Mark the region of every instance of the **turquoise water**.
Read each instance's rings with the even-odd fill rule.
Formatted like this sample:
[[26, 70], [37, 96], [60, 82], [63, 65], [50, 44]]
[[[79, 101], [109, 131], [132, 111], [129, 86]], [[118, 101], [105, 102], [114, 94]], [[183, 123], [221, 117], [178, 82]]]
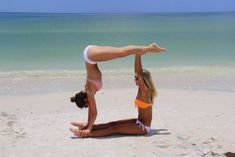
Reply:
[[[190, 13], [139, 14], [46, 14], [0, 13], [0, 71], [60, 69], [81, 70], [84, 68], [81, 56], [84, 47], [90, 44], [120, 46], [131, 44], [138, 44], [142, 45], [157, 42], [162, 46], [168, 48], [168, 52], [160, 55], [146, 55], [144, 59], [144, 63], [147, 67], [158, 66], [164, 67], [175, 66], [221, 65], [226, 66], [234, 66], [235, 54], [235, 13]], [[133, 57], [127, 58], [106, 63], [103, 68], [109, 67], [113, 69], [120, 68], [131, 68]]]
[[[195, 79], [207, 82], [214, 79], [214, 82], [228, 82], [226, 85], [222, 84], [215, 89], [235, 90], [235, 12], [229, 13], [172, 13], [150, 14], [58, 14], [24, 13], [0, 13], [0, 84], [7, 83], [6, 88], [1, 90], [0, 93], [10, 89], [8, 84], [12, 82], [6, 82], [9, 78], [15, 81], [39, 78], [75, 78], [85, 75], [84, 61], [82, 59], [82, 52], [85, 47], [90, 44], [120, 46], [131, 44], [144, 45], [155, 42], [169, 50], [163, 54], [146, 54], [143, 58], [143, 66], [150, 69], [156, 74], [161, 74], [163, 80], [167, 77], [169, 81], [165, 81], [161, 84], [167, 84], [176, 77], [171, 74], [183, 74], [179, 79], [185, 78], [186, 73], [191, 75], [188, 79], [197, 78]], [[101, 69], [114, 76], [120, 74], [129, 75], [133, 68], [133, 56], [102, 63], [100, 63]]]

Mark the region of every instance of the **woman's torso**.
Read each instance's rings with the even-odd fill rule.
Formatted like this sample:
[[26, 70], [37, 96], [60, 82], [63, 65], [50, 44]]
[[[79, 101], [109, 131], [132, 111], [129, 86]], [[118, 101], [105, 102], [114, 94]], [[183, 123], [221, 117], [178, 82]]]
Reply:
[[100, 80], [101, 82], [102, 78], [102, 74], [98, 67], [98, 64], [94, 64], [84, 63], [86, 64], [87, 78], [93, 80]]
[[[142, 109], [143, 108], [138, 107], [138, 120], [140, 120], [144, 125], [149, 126], [151, 125], [152, 117], [152, 104], [150, 107]], [[136, 97], [136, 99], [137, 99], [146, 103], [150, 103], [151, 104], [150, 102], [149, 93], [145, 91], [141, 91], [139, 87], [138, 93]]]

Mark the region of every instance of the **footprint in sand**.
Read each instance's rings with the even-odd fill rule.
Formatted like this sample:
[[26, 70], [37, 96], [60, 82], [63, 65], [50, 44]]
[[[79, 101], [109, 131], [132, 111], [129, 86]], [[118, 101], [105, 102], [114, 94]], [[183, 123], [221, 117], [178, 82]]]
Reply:
[[16, 123], [16, 121], [15, 121], [11, 120], [7, 122], [7, 126], [11, 128], [14, 126], [12, 125]]
[[180, 140], [188, 140], [192, 137], [191, 136], [183, 135], [177, 134], [176, 138]]
[[6, 112], [1, 112], [2, 113], [0, 115], [5, 118], [4, 119], [3, 121], [6, 125], [5, 124], [6, 128], [2, 130], [1, 129], [1, 133], [3, 133], [5, 135], [12, 135], [10, 136], [16, 138], [14, 139], [25, 138], [26, 133], [22, 131], [25, 129], [21, 128], [20, 129], [19, 127], [20, 131], [18, 131], [14, 129], [14, 125], [17, 123], [16, 116], [14, 114], [10, 114]]
[[153, 144], [157, 147], [162, 148], [167, 148], [171, 146], [171, 145], [166, 142], [162, 141], [155, 141], [151, 143]]
[[203, 144], [209, 144], [215, 142], [213, 141], [217, 141], [213, 138], [209, 138], [205, 140], [204, 139]]
[[1, 116], [6, 117], [8, 116], [8, 113], [6, 112], [1, 112]]

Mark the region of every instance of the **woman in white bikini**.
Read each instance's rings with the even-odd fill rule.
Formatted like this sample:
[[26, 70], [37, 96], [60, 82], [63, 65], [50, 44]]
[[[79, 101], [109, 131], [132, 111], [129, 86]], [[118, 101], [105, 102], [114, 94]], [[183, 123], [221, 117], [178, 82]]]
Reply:
[[[98, 67], [97, 61], [98, 62], [106, 61], [110, 60], [123, 57], [134, 54], [139, 55], [143, 54], [147, 52], [162, 52], [166, 50], [165, 48], [161, 48], [156, 44], [154, 43], [147, 46], [142, 46], [130, 45], [122, 47], [99, 46], [95, 45], [91, 45], [85, 48], [83, 55], [84, 60], [85, 60], [87, 75], [87, 79], [85, 87], [85, 90], [81, 91], [71, 98], [71, 102], [75, 102], [78, 107], [81, 108], [88, 107], [88, 118], [87, 123], [82, 125], [82, 129], [77, 132], [79, 136], [88, 136], [92, 134], [90, 134], [93, 127], [97, 114], [97, 111], [95, 99], [95, 93], [101, 89], [102, 85], [102, 75]], [[138, 72], [138, 77], [141, 77], [144, 73], [142, 72]], [[137, 97], [140, 97], [144, 94], [141, 94], [141, 95]], [[143, 79], [142, 82], [143, 84]], [[137, 81], [140, 82], [142, 81]]]

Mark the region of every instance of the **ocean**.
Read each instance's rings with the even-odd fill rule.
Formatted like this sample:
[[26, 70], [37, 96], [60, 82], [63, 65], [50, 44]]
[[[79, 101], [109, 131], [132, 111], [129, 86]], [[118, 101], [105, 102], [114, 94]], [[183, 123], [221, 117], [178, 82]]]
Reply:
[[[39, 13], [0, 13], [0, 94], [13, 94], [64, 91], [70, 91], [84, 86], [80, 79], [85, 79], [85, 71], [84, 62], [82, 56], [83, 49], [89, 44], [116, 46], [123, 46], [131, 44], [142, 45], [146, 45], [156, 41], [160, 46], [165, 47], [169, 50], [162, 54], [147, 54], [142, 57], [143, 66], [151, 71], [155, 80], [161, 88], [186, 88], [198, 90], [202, 89], [213, 90], [221, 90], [235, 93], [235, 12], [221, 12], [219, 13], [158, 13], [146, 14], [142, 13], [136, 14], [98, 14], [88, 13], [84, 14], [76, 13], [71, 14]], [[132, 80], [134, 61], [134, 56], [128, 57], [100, 63], [99, 65], [105, 76], [104, 80], [108, 82], [109, 87], [119, 88], [121, 83], [115, 86], [110, 80], [116, 80], [118, 76], [124, 82], [128, 79]]]

